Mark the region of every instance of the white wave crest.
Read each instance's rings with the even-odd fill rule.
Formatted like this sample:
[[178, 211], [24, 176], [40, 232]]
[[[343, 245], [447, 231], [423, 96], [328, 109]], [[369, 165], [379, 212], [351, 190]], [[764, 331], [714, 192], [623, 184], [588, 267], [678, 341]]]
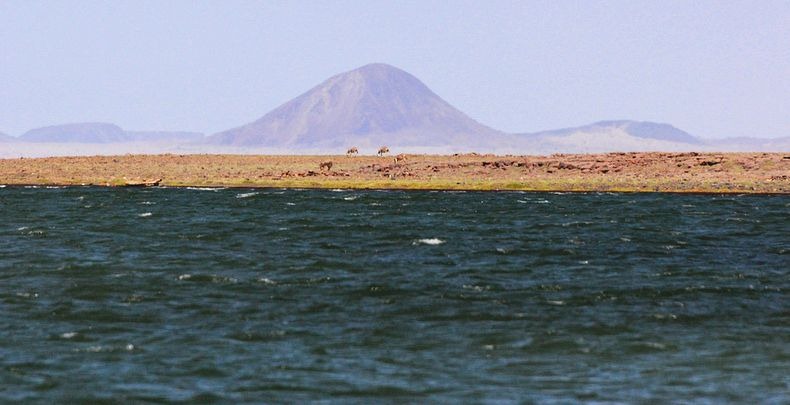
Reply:
[[248, 193], [241, 193], [236, 195], [236, 198], [240, 199], [243, 198], [249, 198], [259, 194], [259, 192], [250, 192]]
[[214, 192], [225, 189], [226, 188], [218, 187], [187, 187], [185, 188], [189, 190], [204, 191], [214, 191]]
[[150, 212], [144, 212], [146, 213], [142, 213], [137, 216], [141, 217], [148, 217], [152, 216], [152, 213]]
[[527, 204], [548, 204], [551, 202], [549, 201], [544, 199], [530, 200], [524, 200], [518, 199], [516, 200], [518, 203]]
[[445, 241], [437, 238], [423, 238], [425, 239], [420, 239], [414, 242], [414, 244], [438, 245], [445, 243]]

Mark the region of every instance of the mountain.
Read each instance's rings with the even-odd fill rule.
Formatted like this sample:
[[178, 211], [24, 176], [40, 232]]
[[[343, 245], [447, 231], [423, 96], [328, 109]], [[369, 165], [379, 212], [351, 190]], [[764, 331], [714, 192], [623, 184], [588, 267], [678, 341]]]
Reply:
[[370, 64], [360, 68], [334, 76], [305, 93], [275, 109], [254, 122], [213, 135], [208, 141], [219, 145], [300, 148], [335, 148], [355, 145], [360, 147], [397, 146], [430, 146], [451, 147], [459, 145], [470, 147], [495, 144], [499, 140], [506, 140], [508, 136], [475, 121], [443, 100], [411, 74], [386, 64]]
[[583, 126], [523, 134], [519, 135], [522, 145], [521, 149], [526, 149], [534, 153], [595, 153], [619, 151], [676, 151], [700, 149], [706, 144], [698, 138], [669, 124], [623, 120], [603, 121]]
[[80, 123], [53, 126], [31, 130], [18, 138], [0, 135], [0, 142], [4, 142], [0, 155], [13, 156], [31, 155], [44, 156], [58, 150], [58, 154], [165, 153], [341, 153], [348, 147], [356, 146], [364, 152], [372, 152], [382, 145], [388, 145], [394, 153], [434, 153], [473, 152], [512, 154], [588, 153], [639, 151], [790, 151], [790, 138], [767, 139], [749, 138], [709, 139], [703, 140], [669, 124], [623, 120], [603, 121], [583, 126], [522, 134], [507, 134], [478, 123], [442, 99], [411, 74], [389, 65], [379, 63], [366, 65], [357, 69], [336, 75], [251, 123], [206, 137], [195, 132], [128, 131], [110, 123]]
[[68, 124], [44, 127], [31, 130], [21, 136], [20, 140], [30, 142], [69, 143], [75, 142], [86, 143], [108, 143], [123, 142], [127, 139], [125, 131], [116, 125], [107, 123], [76, 123], [74, 124]]
[[151, 131], [126, 131], [116, 125], [107, 123], [76, 123], [44, 127], [31, 130], [22, 135], [18, 140], [29, 142], [64, 143], [87, 143], [106, 144], [136, 142], [155, 143], [185, 143], [201, 141], [204, 137], [203, 133], [185, 132]]
[[633, 151], [659, 151], [678, 152], [682, 151], [737, 152], [773, 152], [790, 150], [790, 137], [769, 139], [759, 138], [747, 138], [701, 139], [671, 125], [662, 123], [619, 120], [617, 121], [602, 121], [583, 126], [523, 134], [519, 135], [521, 142], [518, 148], [519, 152], [544, 154], [549, 153], [592, 153]]
[[0, 132], [0, 142], [10, 142], [15, 141], [18, 139], [15, 137], [11, 136], [4, 133]]
[[567, 128], [528, 134], [534, 136], [567, 136], [580, 133], [589, 134], [605, 135], [615, 132], [621, 132], [630, 136], [641, 138], [672, 142], [679, 142], [693, 144], [698, 144], [702, 141], [688, 133], [668, 124], [662, 123], [631, 121], [629, 120], [613, 120], [609, 121], [602, 121], [579, 127]]

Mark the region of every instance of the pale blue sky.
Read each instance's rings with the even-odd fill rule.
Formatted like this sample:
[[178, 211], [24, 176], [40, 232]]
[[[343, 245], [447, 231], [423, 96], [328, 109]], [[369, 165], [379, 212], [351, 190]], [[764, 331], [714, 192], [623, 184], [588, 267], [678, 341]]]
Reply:
[[631, 119], [667, 122], [699, 136], [790, 136], [790, 1], [377, 1], [56, 1], [0, 0], [0, 131], [18, 135], [31, 128], [60, 123], [88, 121], [112, 122], [128, 129], [188, 130], [212, 133], [250, 122], [336, 73], [372, 62], [386, 62], [414, 74], [444, 99], [484, 124], [513, 133], [580, 125], [604, 119]]

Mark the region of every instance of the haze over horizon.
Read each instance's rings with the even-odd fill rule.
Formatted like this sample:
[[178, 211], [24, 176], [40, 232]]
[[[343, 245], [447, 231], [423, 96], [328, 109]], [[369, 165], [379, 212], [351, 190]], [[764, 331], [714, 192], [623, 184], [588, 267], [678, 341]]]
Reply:
[[372, 4], [350, 1], [304, 5], [281, 2], [164, 3], [148, 1], [101, 3], [79, 2], [41, 3], [11, 1], [0, 3], [0, 78], [0, 132], [17, 136], [33, 128], [73, 122], [110, 122], [132, 130], [192, 131], [213, 134], [258, 118], [330, 76], [374, 62], [388, 63], [416, 75], [441, 97], [477, 121], [500, 131], [519, 133], [585, 125], [596, 121], [623, 119], [666, 122], [702, 137], [778, 137], [790, 135], [790, 43], [790, 3], [782, 2], [596, 2], [533, 2]]

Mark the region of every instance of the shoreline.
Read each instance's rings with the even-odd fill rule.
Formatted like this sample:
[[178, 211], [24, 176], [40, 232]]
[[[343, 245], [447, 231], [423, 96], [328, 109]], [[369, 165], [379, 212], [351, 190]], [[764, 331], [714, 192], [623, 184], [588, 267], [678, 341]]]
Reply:
[[662, 190], [658, 191], [642, 190], [609, 190], [605, 191], [599, 190], [525, 189], [465, 189], [443, 188], [347, 188], [295, 186], [271, 186], [227, 185], [223, 186], [213, 185], [165, 185], [142, 187], [106, 185], [95, 184], [0, 184], [0, 188], [13, 189], [17, 188], [32, 189], [96, 188], [101, 189], [171, 189], [186, 190], [190, 189], [221, 190], [258, 190], [337, 191], [341, 192], [364, 191], [383, 192], [387, 191], [410, 192], [441, 192], [474, 193], [521, 193], [552, 194], [666, 194], [689, 195], [772, 196], [788, 196], [790, 192], [770, 192], [754, 191], [750, 192], [729, 190], [715, 191], [684, 191]]
[[432, 155], [360, 156], [324, 155], [316, 156], [288, 155], [139, 155], [0, 159], [0, 185], [54, 187], [84, 186], [121, 187], [162, 179], [158, 186], [183, 188], [190, 187], [273, 189], [415, 190], [432, 191], [505, 191], [587, 193], [605, 192], [620, 193], [727, 194], [790, 195], [790, 153], [695, 153], [636, 152], [600, 154], [559, 154], [544, 156], [484, 155], [478, 154]]

